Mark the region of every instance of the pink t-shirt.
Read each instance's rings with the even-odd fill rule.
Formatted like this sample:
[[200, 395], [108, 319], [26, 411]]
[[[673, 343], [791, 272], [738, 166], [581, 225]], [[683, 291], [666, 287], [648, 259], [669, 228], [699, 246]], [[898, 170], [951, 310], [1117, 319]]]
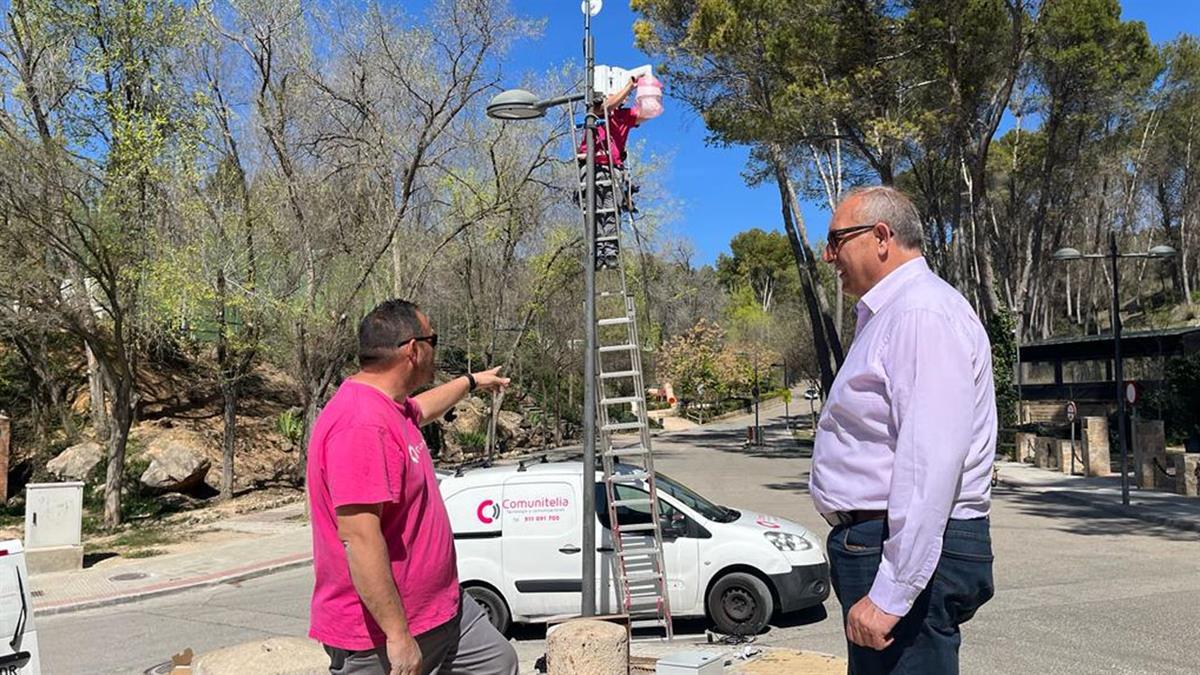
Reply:
[[[610, 149], [614, 157], [613, 166], [622, 168], [626, 144], [630, 130], [638, 124], [637, 111], [626, 108], [618, 108], [609, 111], [608, 117], [605, 124], [597, 125], [596, 148], [596, 160], [598, 164], [609, 164]], [[579, 150], [581, 154], [586, 152], [586, 137], [581, 144]], [[611, 145], [609, 136], [611, 132]]]
[[315, 583], [311, 606], [310, 637], [326, 645], [349, 650], [372, 649], [385, 643], [386, 637], [361, 600], [352, 582], [343, 545], [338, 536], [335, 508], [346, 505], [383, 503], [381, 528], [387, 544], [392, 574], [407, 614], [410, 633], [418, 636], [452, 619], [458, 611], [460, 595], [452, 530], [437, 484], [432, 461], [419, 429], [420, 407], [412, 397], [399, 404], [375, 387], [346, 379], [318, 416], [310, 441], [307, 472], [313, 539]]

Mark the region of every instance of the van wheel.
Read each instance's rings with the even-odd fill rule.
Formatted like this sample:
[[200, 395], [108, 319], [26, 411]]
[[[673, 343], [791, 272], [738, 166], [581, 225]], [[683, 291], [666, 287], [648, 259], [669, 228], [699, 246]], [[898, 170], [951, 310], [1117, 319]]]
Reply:
[[741, 572], [731, 572], [721, 577], [712, 587], [708, 594], [707, 603], [710, 616], [718, 631], [730, 635], [755, 635], [765, 628], [774, 611], [773, 600], [769, 589], [763, 581], [752, 574]]
[[489, 621], [502, 635], [506, 635], [511, 625], [511, 615], [504, 600], [496, 593], [488, 588], [480, 586], [473, 586], [465, 589], [467, 593], [483, 610]]

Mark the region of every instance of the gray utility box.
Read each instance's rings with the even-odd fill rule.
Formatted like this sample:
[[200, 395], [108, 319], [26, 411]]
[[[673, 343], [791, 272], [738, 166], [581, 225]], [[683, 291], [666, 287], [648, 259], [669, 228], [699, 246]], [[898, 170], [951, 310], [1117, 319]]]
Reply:
[[35, 483], [26, 485], [25, 530], [25, 555], [31, 573], [36, 574], [82, 568], [81, 524], [83, 487], [83, 482], [64, 482], [60, 483]]
[[665, 655], [656, 662], [656, 675], [721, 675], [724, 671], [724, 660], [721, 655], [706, 652], [694, 651], [684, 651]]

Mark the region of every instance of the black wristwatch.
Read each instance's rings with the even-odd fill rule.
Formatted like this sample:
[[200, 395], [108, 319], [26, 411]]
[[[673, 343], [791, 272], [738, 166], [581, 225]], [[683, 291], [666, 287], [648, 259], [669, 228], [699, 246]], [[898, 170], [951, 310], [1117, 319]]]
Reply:
[[471, 373], [466, 373], [465, 376], [467, 378], [469, 387], [468, 388], [468, 393], [473, 392], [477, 386], [476, 381], [474, 377]]

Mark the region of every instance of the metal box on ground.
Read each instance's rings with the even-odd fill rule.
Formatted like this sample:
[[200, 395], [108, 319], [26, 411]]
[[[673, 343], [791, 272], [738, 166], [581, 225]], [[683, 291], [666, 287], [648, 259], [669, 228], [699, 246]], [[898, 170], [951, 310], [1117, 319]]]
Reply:
[[666, 655], [657, 660], [655, 675], [721, 675], [724, 671], [724, 663], [721, 655], [707, 652], [695, 651], [683, 651]]
[[25, 530], [25, 552], [29, 566], [34, 574], [82, 568], [81, 522], [83, 487], [83, 482], [63, 482], [59, 483], [34, 483], [26, 485]]

